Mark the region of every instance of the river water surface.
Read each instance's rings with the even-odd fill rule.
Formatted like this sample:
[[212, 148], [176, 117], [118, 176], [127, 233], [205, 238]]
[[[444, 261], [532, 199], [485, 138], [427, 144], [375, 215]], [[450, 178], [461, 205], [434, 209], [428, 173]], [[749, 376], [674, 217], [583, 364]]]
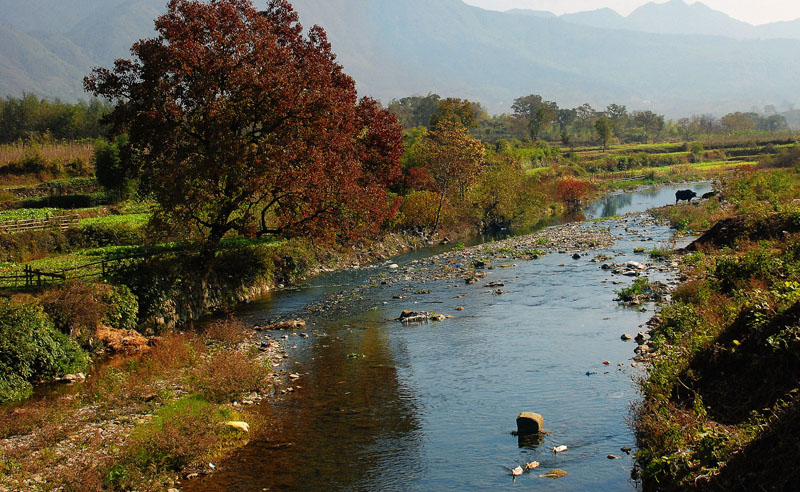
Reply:
[[[642, 370], [631, 366], [634, 344], [620, 341], [621, 333], [636, 333], [653, 313], [618, 306], [613, 292], [631, 280], [614, 276], [588, 260], [601, 252], [617, 257], [613, 261], [648, 261], [633, 249], [666, 245], [673, 237], [669, 228], [650, 224], [635, 229], [632, 218], [597, 222], [620, 238], [612, 248], [593, 251], [579, 261], [555, 252], [535, 261], [518, 261], [516, 267], [492, 270], [486, 280], [505, 281], [504, 295], [495, 295], [481, 286], [445, 280], [425, 284], [432, 293], [397, 299], [399, 285], [375, 289], [349, 312], [314, 319], [301, 311], [330, 293], [357, 287], [387, 267], [335, 273], [317, 278], [298, 291], [279, 292], [251, 305], [240, 315], [253, 323], [299, 313], [317, 325], [309, 326], [310, 338], [291, 337], [285, 342], [292, 357], [279, 369], [299, 373], [301, 378], [289, 383], [295, 390], [259, 408], [275, 424], [267, 440], [255, 440], [218, 468], [217, 474], [181, 484], [182, 491], [483, 491], [487, 490], [620, 491], [637, 489], [629, 474], [634, 460], [620, 449], [636, 443], [628, 423], [631, 405], [639, 398], [634, 382]], [[611, 217], [673, 203], [675, 190], [687, 185], [618, 194], [587, 207], [587, 218]], [[547, 434], [539, 442], [523, 441], [512, 435], [519, 411], [542, 413]], [[441, 323], [407, 326], [392, 321], [403, 309], [430, 310], [457, 316]], [[536, 460], [542, 467], [513, 481], [509, 469]], [[410, 262], [437, 253], [427, 249], [394, 259], [402, 268]], [[556, 481], [538, 476], [552, 468], [564, 469], [569, 475]], [[709, 183], [694, 183], [691, 187], [700, 194], [711, 190]], [[552, 447], [566, 444], [569, 450], [554, 456]]]

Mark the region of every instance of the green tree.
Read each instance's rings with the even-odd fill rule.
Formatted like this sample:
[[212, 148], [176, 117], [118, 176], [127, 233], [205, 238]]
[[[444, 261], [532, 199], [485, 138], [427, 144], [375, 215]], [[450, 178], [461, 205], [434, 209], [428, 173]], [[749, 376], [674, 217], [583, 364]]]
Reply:
[[612, 123], [614, 135], [622, 136], [625, 131], [629, 117], [626, 106], [614, 104], [610, 104], [605, 110], [605, 114]]
[[439, 101], [439, 105], [437, 111], [430, 117], [429, 128], [435, 128], [439, 122], [446, 119], [458, 122], [468, 128], [476, 127], [478, 115], [482, 109], [479, 103], [473, 103], [466, 99], [452, 98], [448, 98]]
[[756, 125], [752, 118], [746, 114], [739, 112], [727, 114], [720, 119], [720, 123], [725, 130], [730, 133], [739, 132], [744, 132], [756, 129]]
[[426, 96], [412, 96], [399, 99], [394, 99], [389, 103], [388, 108], [391, 112], [395, 114], [403, 129], [407, 129], [415, 127], [428, 126], [433, 115], [439, 108], [440, 96], [436, 94], [430, 93]]
[[597, 135], [598, 139], [602, 144], [603, 148], [603, 152], [605, 152], [607, 148], [607, 144], [613, 135], [613, 125], [610, 119], [605, 116], [602, 116], [595, 121], [595, 128]]
[[545, 101], [540, 95], [530, 95], [515, 99], [512, 108], [516, 116], [527, 123], [532, 141], [537, 141], [541, 131], [549, 127], [558, 118], [558, 107], [555, 102]]
[[644, 133], [646, 142], [650, 140], [658, 135], [664, 127], [664, 116], [656, 114], [649, 110], [645, 111], [634, 112], [634, 123], [641, 128]]
[[485, 149], [480, 141], [472, 137], [464, 126], [457, 122], [449, 120], [443, 120], [437, 127], [428, 134], [426, 139], [421, 143], [420, 152], [420, 159], [434, 180], [439, 199], [433, 233], [437, 231], [440, 223], [442, 207], [448, 194], [455, 185], [460, 185], [463, 191], [480, 174], [484, 159]]
[[107, 190], [113, 193], [119, 199], [126, 199], [135, 192], [136, 186], [135, 177], [138, 173], [133, 163], [129, 141], [127, 134], [121, 134], [116, 137], [115, 141], [111, 142], [104, 140], [97, 141], [94, 148], [95, 175], [99, 184]]

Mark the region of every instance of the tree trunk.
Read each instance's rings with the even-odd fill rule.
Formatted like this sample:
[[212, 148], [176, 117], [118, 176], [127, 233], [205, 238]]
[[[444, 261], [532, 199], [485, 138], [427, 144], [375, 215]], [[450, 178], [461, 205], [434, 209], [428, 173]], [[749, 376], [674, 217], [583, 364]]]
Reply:
[[441, 194], [439, 203], [437, 211], [436, 219], [433, 231], [433, 235], [435, 236], [438, 230], [439, 225], [440, 221], [441, 211], [443, 207], [443, 203], [445, 198], [446, 193], [445, 189]]
[[201, 272], [202, 276], [201, 279], [204, 284], [206, 282], [211, 271], [216, 254], [219, 248], [220, 242], [225, 233], [220, 229], [212, 228], [211, 232], [200, 250]]

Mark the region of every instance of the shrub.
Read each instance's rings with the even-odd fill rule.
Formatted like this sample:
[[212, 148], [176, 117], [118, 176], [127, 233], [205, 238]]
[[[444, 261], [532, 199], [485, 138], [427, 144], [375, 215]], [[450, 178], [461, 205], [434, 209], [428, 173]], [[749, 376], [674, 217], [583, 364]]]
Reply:
[[693, 330], [701, 325], [701, 318], [693, 305], [677, 301], [672, 304], [665, 307], [662, 312], [662, 323], [658, 325], [655, 331], [656, 338], [664, 338], [670, 342], [674, 342], [684, 335], [689, 333]]
[[88, 365], [88, 357], [72, 339], [56, 330], [39, 305], [27, 300], [10, 300], [0, 302], [0, 402], [22, 399], [30, 395], [32, 391], [31, 381], [51, 378], [83, 369]]
[[45, 311], [50, 317], [58, 330], [62, 332], [87, 341], [98, 325], [105, 317], [107, 310], [107, 305], [104, 298], [111, 293], [111, 287], [105, 284], [97, 283], [88, 283], [80, 281], [74, 281], [49, 290], [42, 295], [40, 301]]
[[90, 194], [78, 194], [56, 195], [50, 195], [45, 197], [23, 200], [21, 204], [23, 208], [43, 208], [74, 209], [89, 208], [106, 204], [108, 200], [105, 193], [94, 193]]
[[433, 229], [436, 219], [436, 213], [439, 201], [439, 197], [436, 193], [428, 191], [416, 191], [407, 195], [400, 209], [400, 215], [398, 216], [397, 225], [400, 229], [411, 229], [416, 228]]
[[770, 255], [765, 249], [759, 248], [740, 257], [723, 257], [718, 260], [713, 276], [718, 280], [723, 291], [729, 292], [746, 281], [752, 279], [757, 279], [761, 281], [769, 281], [784, 273], [784, 263], [781, 258]]
[[95, 172], [98, 182], [105, 188], [114, 194], [118, 200], [131, 196], [135, 192], [136, 182], [132, 178], [132, 165], [127, 134], [117, 136], [115, 141], [110, 143], [103, 140], [97, 142], [94, 150]]
[[621, 301], [631, 301], [651, 290], [651, 286], [648, 277], [639, 277], [629, 286], [615, 291]]
[[583, 199], [590, 190], [591, 187], [589, 183], [572, 178], [566, 177], [558, 181], [557, 189], [558, 193], [562, 200], [569, 203], [575, 203]]
[[241, 321], [231, 318], [224, 320], [219, 320], [212, 323], [207, 326], [203, 333], [204, 338], [211, 341], [216, 342], [228, 347], [234, 347], [243, 342], [247, 339], [247, 329]]
[[230, 402], [247, 393], [264, 389], [269, 371], [264, 362], [239, 351], [224, 350], [213, 354], [205, 363], [198, 373], [195, 379], [195, 384], [197, 391], [210, 401], [219, 402]]
[[134, 330], [137, 325], [137, 318], [139, 308], [137, 298], [127, 286], [124, 285], [115, 286], [101, 298], [106, 305], [106, 312], [104, 320], [113, 328], [128, 330]]
[[98, 248], [102, 248], [108, 246], [122, 246], [143, 244], [144, 240], [144, 236], [142, 228], [124, 222], [114, 223], [98, 223], [81, 224], [80, 227], [68, 230], [66, 234], [70, 241], [70, 246], [75, 249]]
[[24, 231], [11, 234], [0, 234], [0, 261], [13, 262], [22, 262], [41, 257], [54, 253], [60, 253], [68, 251], [70, 247], [70, 242], [67, 236], [64, 232], [56, 230], [45, 230], [41, 231]]

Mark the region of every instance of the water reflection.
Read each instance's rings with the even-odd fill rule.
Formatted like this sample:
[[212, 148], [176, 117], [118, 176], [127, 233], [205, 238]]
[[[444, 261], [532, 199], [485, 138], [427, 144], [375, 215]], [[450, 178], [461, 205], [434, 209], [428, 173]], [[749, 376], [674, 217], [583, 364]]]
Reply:
[[369, 477], [370, 471], [391, 466], [392, 460], [403, 459], [403, 469], [394, 470], [392, 480], [406, 476], [410, 479], [421, 472], [421, 466], [415, 463], [421, 447], [420, 427], [413, 399], [399, 382], [396, 357], [403, 357], [403, 346], [390, 346], [385, 332], [374, 315], [361, 319], [357, 330], [336, 323], [323, 326], [330, 336], [322, 338], [301, 357], [302, 365], [291, 369], [303, 375], [295, 384], [295, 392], [285, 401], [262, 405], [263, 416], [275, 425], [268, 440], [252, 442], [218, 475], [184, 484], [183, 491], [261, 490], [268, 485], [269, 490], [316, 491], [353, 490], [356, 485], [365, 490], [384, 490], [381, 477]]
[[699, 196], [712, 190], [712, 182], [696, 182], [689, 184], [681, 184], [659, 187], [649, 187], [640, 189], [633, 192], [621, 192], [588, 205], [585, 210], [586, 217], [590, 219], [619, 216], [634, 212], [642, 212], [654, 207], [675, 204], [675, 192], [680, 189], [692, 188]]

